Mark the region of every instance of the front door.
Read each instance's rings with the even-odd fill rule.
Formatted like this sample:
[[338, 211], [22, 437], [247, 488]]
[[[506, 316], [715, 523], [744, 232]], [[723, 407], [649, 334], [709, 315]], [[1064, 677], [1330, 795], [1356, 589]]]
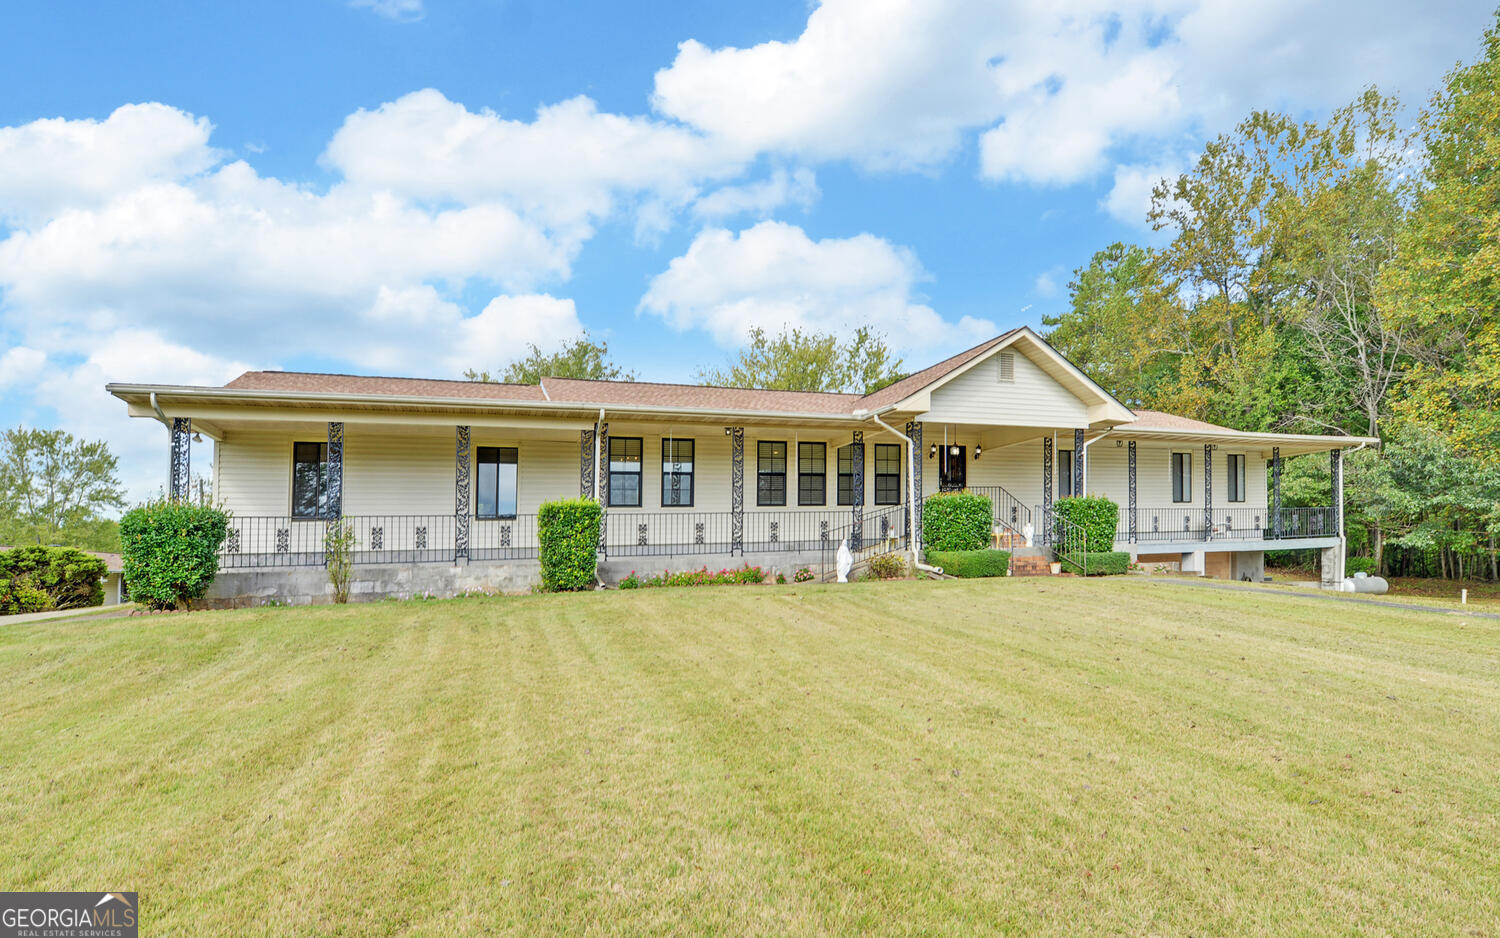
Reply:
[[939, 471], [940, 491], [961, 491], [966, 485], [966, 447], [959, 445], [943, 445], [939, 451]]

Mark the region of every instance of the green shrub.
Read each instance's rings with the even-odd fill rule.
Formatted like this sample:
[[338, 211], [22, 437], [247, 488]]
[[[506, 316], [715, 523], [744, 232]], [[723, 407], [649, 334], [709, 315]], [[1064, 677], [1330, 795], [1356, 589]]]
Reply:
[[[620, 589], [631, 589], [723, 585], [748, 585], [764, 583], [766, 575], [760, 567], [746, 565], [740, 568], [730, 569], [726, 568], [716, 572], [710, 572], [707, 567], [696, 570], [663, 573], [642, 579], [634, 570], [618, 584]], [[786, 583], [784, 575], [778, 574], [777, 583]]]
[[1066, 520], [1083, 529], [1090, 552], [1105, 552], [1114, 546], [1118, 519], [1118, 504], [1101, 496], [1080, 497], [1062, 498], [1055, 503], [1054, 509], [1058, 517]]
[[798, 583], [813, 581], [817, 577], [807, 566], [796, 569], [793, 580]]
[[1076, 566], [1085, 566], [1087, 576], [1124, 574], [1129, 571], [1131, 564], [1129, 552], [1097, 552], [1091, 551], [1069, 554], [1064, 558], [1073, 566], [1065, 565], [1064, 569], [1070, 572], [1078, 572]]
[[324, 557], [331, 585], [333, 586], [335, 603], [343, 604], [348, 602], [352, 574], [353, 556], [356, 540], [352, 523], [342, 520], [330, 521], [325, 529], [324, 542]]
[[594, 587], [602, 513], [600, 504], [584, 497], [546, 502], [538, 506], [537, 523], [543, 589], [551, 592], [589, 589]]
[[969, 551], [927, 551], [927, 563], [942, 568], [945, 574], [965, 578], [1006, 576], [1009, 569], [1010, 553], [1006, 551], [986, 549]]
[[1373, 575], [1377, 573], [1377, 566], [1373, 557], [1346, 557], [1345, 577], [1351, 577], [1358, 572]]
[[930, 550], [946, 551], [979, 550], [990, 546], [993, 525], [991, 500], [986, 496], [960, 492], [941, 494], [925, 499], [922, 522], [923, 546]]
[[889, 553], [873, 556], [869, 562], [868, 570], [870, 577], [878, 579], [900, 579], [906, 577], [908, 571], [906, 559], [900, 553]]
[[203, 596], [211, 585], [218, 571], [218, 552], [227, 534], [228, 517], [224, 511], [208, 506], [160, 499], [129, 511], [121, 520], [121, 537], [125, 579], [132, 599], [157, 609], [175, 609]]
[[104, 596], [102, 580], [107, 573], [107, 565], [101, 560], [74, 548], [38, 546], [16, 548], [0, 554], [0, 615], [4, 615], [102, 605]]

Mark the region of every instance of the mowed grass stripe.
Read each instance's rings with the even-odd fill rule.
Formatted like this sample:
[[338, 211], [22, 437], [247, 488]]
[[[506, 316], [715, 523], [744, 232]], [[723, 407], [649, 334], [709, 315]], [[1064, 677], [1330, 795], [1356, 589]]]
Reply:
[[1, 871], [16, 888], [69, 888], [101, 878], [142, 890], [147, 926], [156, 933], [449, 934], [819, 934], [1128, 933], [1345, 934], [1432, 931], [1489, 934], [1496, 917], [1497, 778], [1496, 629], [1414, 613], [1175, 589], [1139, 581], [1016, 580], [668, 591], [207, 614], [0, 630], [0, 717]]

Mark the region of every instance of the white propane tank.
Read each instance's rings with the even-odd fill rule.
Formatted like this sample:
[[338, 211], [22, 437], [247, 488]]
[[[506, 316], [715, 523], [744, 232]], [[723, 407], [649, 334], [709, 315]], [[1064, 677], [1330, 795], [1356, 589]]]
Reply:
[[1384, 594], [1388, 592], [1388, 582], [1381, 576], [1370, 576], [1363, 572], [1358, 572], [1343, 581], [1342, 591], [1352, 593]]

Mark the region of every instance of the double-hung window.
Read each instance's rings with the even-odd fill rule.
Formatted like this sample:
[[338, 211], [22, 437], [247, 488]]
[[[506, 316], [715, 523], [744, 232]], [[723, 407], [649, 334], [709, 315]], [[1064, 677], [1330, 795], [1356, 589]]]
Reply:
[[483, 519], [496, 519], [515, 518], [517, 510], [518, 482], [518, 449], [513, 447], [481, 447], [476, 449], [476, 517]]
[[786, 502], [786, 484], [787, 444], [783, 441], [759, 441], [757, 445], [757, 506], [784, 506]]
[[694, 503], [694, 440], [662, 438], [662, 482], [661, 503], [662, 507], [691, 507]]
[[1174, 503], [1186, 503], [1192, 501], [1192, 455], [1188, 453], [1175, 453], [1171, 453], [1171, 470], [1172, 498]]
[[851, 443], [840, 447], [837, 451], [837, 504], [841, 506], [852, 506], [854, 502], [855, 481], [854, 458], [856, 444]]
[[329, 500], [329, 485], [326, 442], [295, 442], [293, 449], [292, 495], [292, 517], [300, 519], [331, 519], [333, 515]]
[[1059, 463], [1057, 471], [1058, 477], [1058, 498], [1070, 497], [1077, 494], [1074, 475], [1074, 450], [1058, 450], [1058, 457]]
[[1242, 502], [1246, 500], [1245, 458], [1244, 454], [1229, 454], [1227, 462], [1228, 474], [1228, 502]]
[[874, 504], [879, 505], [895, 505], [901, 503], [901, 446], [897, 444], [876, 444], [874, 451], [875, 464], [874, 469]]
[[610, 437], [609, 442], [609, 492], [608, 503], [610, 507], [641, 507], [642, 453], [642, 438]]
[[826, 443], [798, 443], [798, 506], [821, 506], [826, 504]]

